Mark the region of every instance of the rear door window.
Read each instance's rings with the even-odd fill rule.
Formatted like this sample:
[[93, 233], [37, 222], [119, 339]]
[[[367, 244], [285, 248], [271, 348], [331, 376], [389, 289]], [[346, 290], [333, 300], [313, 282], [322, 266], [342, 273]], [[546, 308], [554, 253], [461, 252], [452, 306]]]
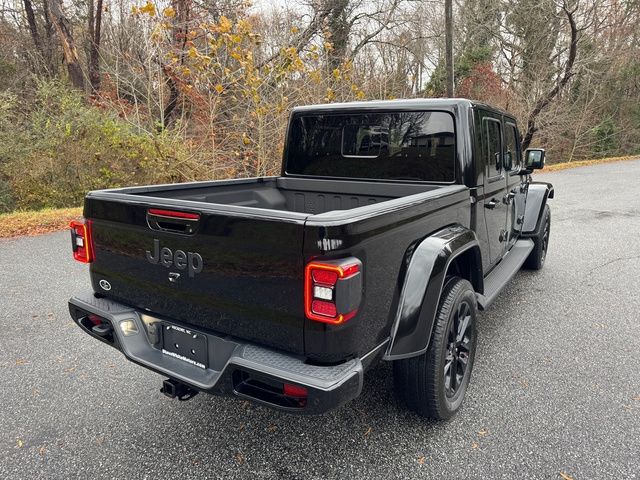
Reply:
[[501, 123], [499, 120], [492, 118], [485, 118], [483, 121], [484, 125], [486, 144], [486, 149], [484, 153], [485, 157], [485, 163], [487, 166], [487, 176], [490, 178], [498, 177], [502, 175], [503, 168], [502, 165], [502, 148], [501, 127]]
[[506, 123], [505, 128], [505, 155], [507, 164], [511, 163], [511, 170], [519, 170], [521, 161], [519, 136], [516, 125], [512, 123]]

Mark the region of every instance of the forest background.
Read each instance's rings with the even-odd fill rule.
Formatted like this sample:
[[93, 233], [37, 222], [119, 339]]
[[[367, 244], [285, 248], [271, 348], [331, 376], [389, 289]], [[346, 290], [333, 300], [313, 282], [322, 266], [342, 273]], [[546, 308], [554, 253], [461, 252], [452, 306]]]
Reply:
[[[0, 5], [0, 212], [79, 206], [87, 190], [117, 186], [270, 175], [278, 173], [288, 114], [295, 105], [356, 100], [446, 96], [444, 1], [414, 0], [297, 0], [249, 3], [241, 0], [1, 0]], [[459, 0], [453, 2], [455, 95], [484, 101], [514, 113], [519, 119], [524, 145], [546, 147], [548, 162], [563, 162], [640, 153], [640, 1], [512, 0]]]

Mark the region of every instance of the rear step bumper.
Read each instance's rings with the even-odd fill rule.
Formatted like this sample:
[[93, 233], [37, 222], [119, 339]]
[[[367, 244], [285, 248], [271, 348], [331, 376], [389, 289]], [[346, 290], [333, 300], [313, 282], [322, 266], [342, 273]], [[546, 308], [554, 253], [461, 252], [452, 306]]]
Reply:
[[[162, 353], [158, 338], [159, 327], [169, 324], [178, 325], [173, 322], [153, 317], [144, 312], [104, 298], [96, 298], [92, 292], [69, 299], [69, 309], [73, 320], [88, 334], [120, 350], [127, 359], [199, 391], [213, 394], [236, 395], [278, 409], [300, 414], [316, 414], [326, 412], [358, 396], [361, 392], [363, 379], [363, 364], [381, 350], [385, 344], [380, 346], [363, 359], [356, 358], [335, 366], [318, 366], [305, 363], [304, 358], [249, 344], [228, 336], [221, 336], [198, 331], [193, 332], [207, 337], [207, 368], [202, 368]], [[283, 393], [284, 383], [306, 388], [306, 396], [302, 397], [299, 392], [293, 396]], [[123, 321], [127, 325], [129, 334], [125, 336], [121, 325]], [[137, 332], [132, 334], [131, 320], [135, 325]], [[105, 322], [93, 328], [100, 321]]]

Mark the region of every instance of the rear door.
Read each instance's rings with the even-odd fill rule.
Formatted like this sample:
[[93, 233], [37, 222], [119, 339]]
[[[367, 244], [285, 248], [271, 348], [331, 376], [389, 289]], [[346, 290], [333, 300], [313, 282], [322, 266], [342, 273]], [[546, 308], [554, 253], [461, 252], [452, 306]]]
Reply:
[[503, 149], [502, 116], [489, 111], [480, 111], [481, 118], [482, 148], [481, 153], [485, 167], [483, 208], [488, 232], [490, 264], [494, 265], [502, 257], [505, 247], [506, 233], [505, 229], [507, 218], [507, 205], [503, 202], [507, 188], [506, 174], [503, 165]]
[[510, 169], [505, 171], [507, 186], [507, 228], [508, 234], [507, 249], [511, 248], [517, 239], [521, 230], [522, 226], [526, 197], [526, 190], [523, 185], [519, 173], [521, 166], [521, 151], [520, 136], [514, 120], [504, 117], [504, 155], [506, 165], [511, 165]]
[[[176, 208], [147, 203], [158, 199], [139, 197], [132, 201], [112, 201], [105, 199], [110, 194], [102, 192], [103, 198], [88, 197], [84, 215], [92, 220], [95, 258], [91, 266], [91, 276], [94, 290], [102, 295], [149, 312], [152, 316], [257, 342], [296, 353], [303, 353], [303, 329], [304, 323], [302, 246], [305, 214], [282, 212], [287, 218], [255, 209], [205, 210], [195, 206]], [[197, 220], [192, 220], [187, 229], [180, 226], [185, 219], [150, 215], [152, 209], [164, 209], [197, 215]], [[101, 285], [109, 285], [106, 291]]]

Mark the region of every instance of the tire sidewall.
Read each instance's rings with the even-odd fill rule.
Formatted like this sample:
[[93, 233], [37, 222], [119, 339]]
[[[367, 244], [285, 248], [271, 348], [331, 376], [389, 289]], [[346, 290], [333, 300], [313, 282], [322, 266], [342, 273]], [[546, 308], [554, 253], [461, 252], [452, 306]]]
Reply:
[[[460, 407], [464, 399], [471, 376], [477, 344], [477, 307], [475, 293], [470, 283], [466, 280], [457, 279], [451, 287], [451, 281], [445, 295], [453, 295], [454, 299], [448, 308], [442, 308], [443, 302], [439, 308], [437, 322], [446, 321], [445, 334], [436, 340], [432, 346], [437, 349], [437, 359], [435, 363], [436, 373], [438, 380], [438, 401], [441, 418], [451, 418]], [[472, 328], [471, 349], [466, 373], [462, 383], [454, 397], [448, 398], [445, 391], [444, 369], [447, 350], [447, 338], [450, 325], [459, 306], [462, 301], [466, 301], [469, 305], [472, 318]]]
[[[543, 216], [540, 227], [540, 230], [538, 234], [538, 238], [539, 248], [538, 246], [539, 254], [539, 265], [541, 269], [546, 260], [546, 255], [548, 251], [551, 230], [550, 211], [549, 206], [545, 205]], [[546, 249], [544, 243], [544, 237], [545, 229], [547, 229], [548, 236], [547, 240]]]

